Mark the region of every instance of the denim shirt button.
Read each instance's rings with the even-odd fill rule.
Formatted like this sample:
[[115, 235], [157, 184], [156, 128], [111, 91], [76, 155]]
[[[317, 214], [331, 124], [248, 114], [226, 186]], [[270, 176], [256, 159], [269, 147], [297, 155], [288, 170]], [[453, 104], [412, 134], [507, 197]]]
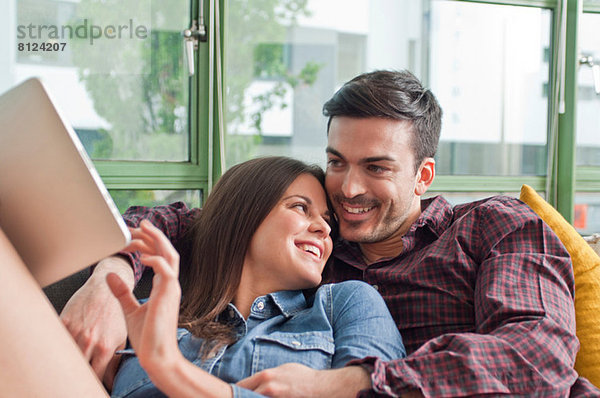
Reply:
[[373, 288], [378, 291], [379, 290], [379, 286], [375, 284], [371, 286], [373, 287]]
[[228, 312], [230, 318], [234, 318], [235, 314], [235, 311], [234, 310], [230, 308]]
[[259, 301], [256, 305], [257, 309], [261, 311], [264, 309], [265, 305], [266, 304], [262, 301]]

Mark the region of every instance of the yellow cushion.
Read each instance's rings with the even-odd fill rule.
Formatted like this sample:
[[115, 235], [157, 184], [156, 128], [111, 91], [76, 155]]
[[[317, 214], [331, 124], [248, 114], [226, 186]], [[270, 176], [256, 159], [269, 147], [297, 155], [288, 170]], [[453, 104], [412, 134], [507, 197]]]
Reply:
[[576, 359], [575, 368], [580, 375], [586, 378], [600, 388], [600, 258], [574, 228], [571, 224], [566, 221], [559, 212], [552, 207], [529, 186], [523, 185], [521, 189], [520, 199], [531, 207], [546, 223], [556, 234], [569, 252], [572, 259], [575, 279], [575, 296], [576, 332], [580, 342], [580, 349]]

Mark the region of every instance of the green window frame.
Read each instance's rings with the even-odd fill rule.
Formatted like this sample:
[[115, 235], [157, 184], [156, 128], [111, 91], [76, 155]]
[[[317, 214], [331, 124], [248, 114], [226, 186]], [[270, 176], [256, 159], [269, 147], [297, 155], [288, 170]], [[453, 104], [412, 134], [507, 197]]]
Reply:
[[[443, 175], [437, 176], [430, 192], [518, 192], [523, 184], [528, 184], [539, 192], [544, 192], [548, 201], [569, 221], [573, 220], [574, 197], [576, 192], [600, 192], [600, 167], [575, 167], [575, 132], [578, 55], [577, 50], [577, 35], [580, 12], [600, 12], [600, 4], [596, 1], [584, 1], [582, 11], [578, 0], [565, 0], [566, 4], [559, 0], [512, 0], [498, 1], [476, 0], [455, 0], [478, 3], [546, 8], [553, 11], [553, 31], [551, 41], [552, 48], [550, 77], [557, 73], [560, 14], [562, 9], [566, 9], [565, 60], [565, 82], [563, 90], [565, 102], [565, 113], [557, 114], [558, 92], [553, 86], [549, 89], [548, 136], [549, 153], [549, 172], [547, 176], [461, 176]], [[227, 29], [225, 15], [227, 11], [226, 0], [210, 0], [204, 2], [204, 14], [207, 15], [208, 42], [200, 44], [196, 59], [196, 74], [190, 79], [191, 89], [190, 114], [191, 122], [190, 161], [181, 163], [151, 162], [99, 161], [95, 163], [108, 189], [199, 189], [206, 193], [222, 173], [221, 158], [220, 126], [222, 119], [217, 105], [223, 92], [223, 63], [217, 55], [224, 54], [223, 39]], [[198, 17], [198, 4], [192, 1], [192, 15]], [[556, 132], [552, 145], [550, 132], [554, 128]], [[550, 78], [551, 87], [554, 79]]]
[[203, 4], [204, 16], [207, 28], [208, 41], [199, 43], [195, 56], [195, 74], [189, 77], [190, 93], [189, 113], [190, 120], [189, 162], [94, 160], [94, 164], [108, 189], [113, 190], [200, 190], [203, 194], [201, 198], [210, 190], [212, 183], [221, 175], [220, 157], [211, 154], [219, 154], [218, 127], [218, 113], [214, 106], [218, 85], [222, 87], [222, 83], [217, 81], [218, 74], [216, 68], [219, 63], [215, 60], [216, 46], [224, 41], [215, 38], [215, 19], [218, 14], [214, 1], [197, 1], [191, 0], [191, 20], [199, 20], [199, 7]]
[[[577, 41], [580, 7], [578, 0], [566, 0], [565, 75], [564, 94], [565, 112], [560, 114], [556, 108], [558, 91], [551, 87], [549, 91], [548, 142], [550, 146], [550, 130], [555, 126], [557, 132], [554, 143], [555, 153], [549, 153], [549, 174], [545, 176], [524, 176], [510, 177], [496, 176], [492, 177], [482, 176], [437, 176], [430, 190], [434, 192], [518, 192], [523, 184], [531, 185], [536, 191], [545, 193], [547, 199], [569, 222], [573, 222], [574, 202], [575, 192], [600, 192], [600, 167], [575, 167], [577, 75], [578, 64]], [[551, 9], [553, 13], [553, 32], [551, 40], [551, 76], [557, 73], [559, 36], [557, 32], [559, 26], [560, 7], [564, 6], [560, 0], [548, 1], [522, 0], [496, 1], [476, 0], [456, 0], [461, 1], [502, 5], [525, 6]], [[600, 4], [583, 1], [583, 12], [600, 12]], [[549, 79], [550, 83], [555, 79]]]

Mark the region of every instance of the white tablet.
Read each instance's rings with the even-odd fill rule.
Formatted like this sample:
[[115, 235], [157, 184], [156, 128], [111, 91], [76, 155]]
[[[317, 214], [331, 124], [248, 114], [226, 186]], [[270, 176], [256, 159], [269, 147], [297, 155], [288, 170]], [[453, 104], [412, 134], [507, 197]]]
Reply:
[[40, 80], [33, 77], [0, 96], [0, 226], [42, 288], [123, 249], [130, 240], [129, 231], [76, 134], [57, 109]]

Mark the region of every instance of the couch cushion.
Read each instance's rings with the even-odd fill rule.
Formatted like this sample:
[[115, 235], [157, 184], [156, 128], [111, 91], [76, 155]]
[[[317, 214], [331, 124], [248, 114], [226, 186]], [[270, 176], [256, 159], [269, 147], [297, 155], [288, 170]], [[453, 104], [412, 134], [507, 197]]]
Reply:
[[600, 258], [575, 229], [572, 225], [567, 222], [558, 211], [551, 206], [529, 186], [523, 185], [521, 192], [520, 199], [531, 207], [557, 235], [571, 255], [575, 279], [575, 295], [576, 331], [581, 346], [576, 359], [575, 368], [580, 375], [588, 379], [595, 385], [600, 387]]

